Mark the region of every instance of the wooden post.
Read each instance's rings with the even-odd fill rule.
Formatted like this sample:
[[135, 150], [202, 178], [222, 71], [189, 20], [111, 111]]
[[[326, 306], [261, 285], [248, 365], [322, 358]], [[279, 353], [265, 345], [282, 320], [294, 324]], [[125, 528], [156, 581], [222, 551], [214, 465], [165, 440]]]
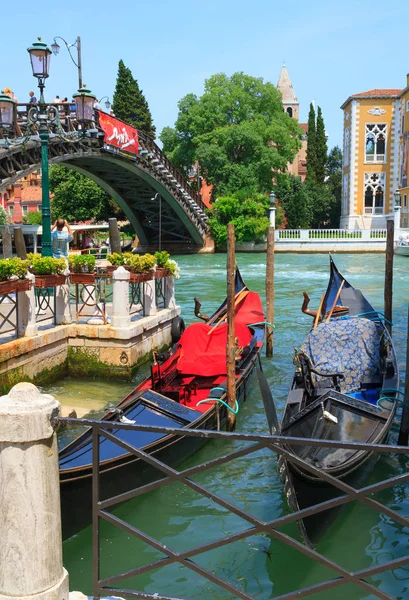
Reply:
[[[392, 307], [393, 285], [393, 269], [394, 247], [394, 219], [388, 219], [387, 222], [386, 256], [385, 275], [384, 300], [384, 315], [387, 320], [392, 323]], [[386, 322], [386, 326], [391, 334], [392, 327]]]
[[2, 234], [3, 254], [3, 258], [11, 258], [12, 256], [12, 242], [10, 228], [7, 224], [3, 227]]
[[[228, 328], [227, 339], [226, 357], [227, 363], [227, 398], [229, 406], [234, 409], [236, 405], [236, 388], [235, 365], [235, 328], [234, 324], [235, 308], [235, 288], [234, 284], [235, 276], [235, 233], [233, 224], [228, 224], [227, 229], [227, 330]], [[228, 411], [227, 416], [227, 430], [230, 431], [234, 430], [236, 417], [232, 412]]]
[[404, 399], [404, 403], [401, 420], [398, 441], [398, 445], [408, 445], [409, 435], [409, 309], [408, 311], [408, 322], [407, 339], [406, 362], [406, 374], [405, 378]]
[[109, 228], [109, 234], [111, 253], [121, 253], [121, 248], [119, 231], [117, 222], [117, 218], [108, 218]]
[[23, 233], [21, 227], [15, 227], [14, 230], [14, 239], [16, 251], [17, 256], [22, 259], [25, 260], [27, 259], [27, 254], [25, 242]]
[[[268, 230], [267, 241], [266, 273], [266, 318], [269, 323], [274, 324], [274, 259], [275, 227], [270, 226]], [[266, 357], [273, 357], [273, 328], [268, 325], [266, 327]]]

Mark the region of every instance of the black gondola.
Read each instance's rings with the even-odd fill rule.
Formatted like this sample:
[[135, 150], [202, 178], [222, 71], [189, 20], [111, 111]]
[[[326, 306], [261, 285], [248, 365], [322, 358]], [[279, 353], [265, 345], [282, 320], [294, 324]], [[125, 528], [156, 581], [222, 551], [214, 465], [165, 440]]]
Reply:
[[[177, 344], [151, 367], [151, 376], [145, 380], [114, 409], [107, 413], [102, 419], [114, 422], [124, 418], [134, 421], [138, 424], [178, 428], [213, 429], [224, 426], [227, 417], [226, 370], [226, 347], [227, 339], [226, 300], [206, 323], [194, 323], [185, 330]], [[60, 451], [60, 472], [63, 538], [68, 538], [91, 522], [92, 433], [89, 429]], [[259, 294], [248, 290], [237, 269], [235, 283], [235, 332], [237, 341], [236, 368], [237, 401], [238, 405], [245, 400], [247, 382], [253, 371], [264, 340], [264, 324], [264, 315]], [[105, 499], [161, 478], [163, 474], [154, 467], [102, 436], [100, 440], [100, 499]], [[172, 466], [177, 466], [207, 442], [204, 438], [194, 438], [132, 430], [116, 429], [114, 425], [110, 432], [120, 439]]]
[[[282, 418], [281, 432], [284, 436], [367, 443], [385, 443], [396, 412], [396, 390], [399, 386], [399, 372], [393, 344], [381, 314], [377, 313], [359, 290], [351, 286], [340, 273], [330, 257], [330, 281], [317, 312], [308, 310], [308, 295], [302, 311], [314, 317], [314, 324], [300, 351], [296, 351], [294, 357], [295, 373]], [[370, 451], [287, 445], [294, 454], [322, 471], [353, 485], [360, 485], [364, 480], [373, 455]], [[342, 495], [339, 489], [291, 462], [280, 458], [279, 466], [290, 507], [294, 512]], [[331, 509], [305, 518], [297, 523], [304, 541], [313, 546], [336, 516], [339, 509]]]

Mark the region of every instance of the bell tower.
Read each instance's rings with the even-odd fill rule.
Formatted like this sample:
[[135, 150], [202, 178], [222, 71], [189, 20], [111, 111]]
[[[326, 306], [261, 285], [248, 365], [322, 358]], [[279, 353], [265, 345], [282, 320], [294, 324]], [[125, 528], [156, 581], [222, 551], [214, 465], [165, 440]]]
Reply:
[[298, 121], [299, 119], [299, 103], [293, 88], [285, 63], [284, 62], [282, 68], [277, 86], [277, 89], [281, 91], [284, 111], [288, 113], [290, 116]]

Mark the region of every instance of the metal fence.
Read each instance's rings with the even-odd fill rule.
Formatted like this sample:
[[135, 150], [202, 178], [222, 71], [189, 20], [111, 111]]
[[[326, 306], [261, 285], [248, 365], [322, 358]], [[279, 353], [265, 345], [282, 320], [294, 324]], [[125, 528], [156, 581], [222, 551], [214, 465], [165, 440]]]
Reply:
[[[274, 600], [294, 600], [350, 584], [355, 584], [365, 593], [384, 600], [394, 600], [394, 597], [372, 584], [368, 579], [376, 575], [409, 565], [409, 554], [365, 569], [351, 571], [278, 529], [283, 526], [312, 515], [357, 501], [392, 519], [405, 527], [409, 527], [409, 518], [371, 497], [375, 493], [409, 481], [409, 472], [404, 473], [361, 488], [355, 488], [344, 481], [335, 478], [301, 459], [288, 449], [288, 444], [318, 447], [328, 447], [359, 450], [368, 450], [375, 454], [398, 454], [409, 455], [409, 448], [396, 446], [286, 437], [171, 428], [115, 423], [115, 428], [159, 433], [194, 438], [237, 440], [249, 444], [227, 454], [183, 470], [177, 470], [140, 449], [118, 439], [112, 432], [112, 422], [61, 418], [60, 423], [80, 424], [92, 428], [93, 455], [92, 474], [93, 530], [93, 600], [112, 594], [128, 598], [138, 598], [162, 600], [186, 600], [175, 596], [169, 597], [161, 590], [154, 594], [124, 587], [123, 582], [127, 579], [165, 567], [170, 564], [179, 563], [231, 594], [235, 598], [254, 600], [244, 589], [206, 569], [194, 560], [198, 555], [247, 538], [256, 534], [264, 533], [335, 572], [335, 576], [320, 583], [277, 596]], [[271, 450], [273, 461], [275, 456], [289, 461], [337, 488], [340, 495], [332, 499], [269, 521], [262, 521], [193, 480], [192, 476], [263, 449]], [[168, 485], [174, 482], [182, 483], [218, 505], [243, 519], [248, 525], [240, 531], [180, 553], [109, 512], [117, 504]], [[110, 440], [128, 452], [162, 472], [164, 477], [111, 498], [101, 499], [99, 442], [102, 437]], [[105, 520], [161, 552], [166, 557], [105, 578], [100, 577], [100, 520]], [[289, 578], [295, 565], [289, 565]]]

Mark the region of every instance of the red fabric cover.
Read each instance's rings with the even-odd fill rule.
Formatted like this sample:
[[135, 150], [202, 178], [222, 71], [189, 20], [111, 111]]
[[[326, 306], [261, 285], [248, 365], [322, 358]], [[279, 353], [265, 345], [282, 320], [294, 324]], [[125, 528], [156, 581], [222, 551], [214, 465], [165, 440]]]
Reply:
[[[220, 324], [209, 336], [209, 332], [215, 328], [204, 323], [194, 323], [185, 330], [179, 342], [180, 356], [177, 366], [178, 372], [183, 375], [211, 376], [226, 375], [226, 369], [227, 323]], [[251, 340], [252, 334], [246, 325], [264, 320], [264, 317], [260, 297], [256, 292], [249, 292], [236, 308], [235, 325], [235, 334], [238, 339], [239, 346], [246, 347]]]

